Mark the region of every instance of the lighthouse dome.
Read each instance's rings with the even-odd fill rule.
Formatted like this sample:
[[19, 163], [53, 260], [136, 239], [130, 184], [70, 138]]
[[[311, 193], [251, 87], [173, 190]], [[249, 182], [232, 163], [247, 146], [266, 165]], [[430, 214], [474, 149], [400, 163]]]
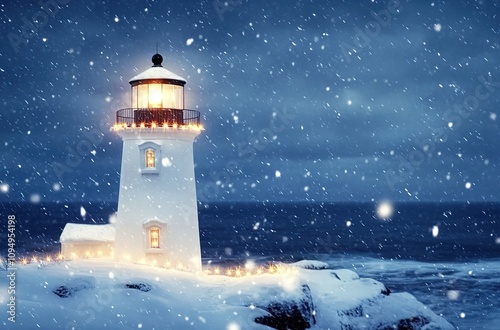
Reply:
[[187, 81], [182, 77], [164, 68], [161, 64], [163, 60], [162, 56], [159, 54], [155, 54], [152, 58], [153, 66], [145, 71], [135, 76], [129, 80], [129, 83], [133, 85], [139, 83], [139, 84], [144, 81], [151, 80], [166, 80], [177, 84], [184, 85]]

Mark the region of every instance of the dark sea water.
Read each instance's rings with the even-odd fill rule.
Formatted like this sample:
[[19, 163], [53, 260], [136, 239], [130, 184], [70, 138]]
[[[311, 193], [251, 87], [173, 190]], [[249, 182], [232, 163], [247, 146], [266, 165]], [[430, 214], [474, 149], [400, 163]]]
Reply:
[[[460, 329], [500, 329], [500, 203], [403, 203], [394, 205], [395, 211], [390, 220], [382, 220], [376, 217], [376, 205], [372, 203], [221, 203], [199, 205], [199, 215], [202, 251], [205, 264], [243, 264], [248, 260], [264, 263], [270, 261], [290, 262], [305, 259], [318, 259], [326, 262], [333, 268], [349, 268], [361, 275], [383, 281], [392, 291], [406, 291], [411, 293], [437, 313], [442, 315]], [[8, 214], [16, 215], [16, 243], [19, 256], [59, 252], [58, 238], [66, 222], [85, 223], [107, 223], [117, 204], [96, 203], [74, 204], [44, 204], [11, 203], [0, 205], [2, 217], [0, 232], [0, 242], [6, 242], [6, 223]], [[6, 246], [1, 246], [0, 253], [5, 254]]]

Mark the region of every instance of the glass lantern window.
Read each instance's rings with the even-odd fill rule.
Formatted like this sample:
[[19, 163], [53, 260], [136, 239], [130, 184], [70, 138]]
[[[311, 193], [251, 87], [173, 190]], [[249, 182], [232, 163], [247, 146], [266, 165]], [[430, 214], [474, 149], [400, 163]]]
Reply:
[[143, 84], [136, 86], [137, 88], [137, 99], [138, 101], [137, 108], [147, 108], [149, 107], [148, 102], [148, 85], [144, 84]]
[[132, 108], [159, 108], [182, 109], [184, 108], [183, 99], [183, 86], [169, 84], [155, 83], [149, 84], [140, 84], [132, 87]]

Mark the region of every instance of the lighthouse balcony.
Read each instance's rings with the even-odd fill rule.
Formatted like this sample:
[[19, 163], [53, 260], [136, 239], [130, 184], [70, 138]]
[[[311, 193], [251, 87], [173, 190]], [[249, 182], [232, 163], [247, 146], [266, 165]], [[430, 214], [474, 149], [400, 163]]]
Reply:
[[195, 110], [162, 108], [127, 108], [116, 111], [116, 125], [128, 127], [164, 127], [193, 126], [191, 125], [200, 126], [200, 112]]

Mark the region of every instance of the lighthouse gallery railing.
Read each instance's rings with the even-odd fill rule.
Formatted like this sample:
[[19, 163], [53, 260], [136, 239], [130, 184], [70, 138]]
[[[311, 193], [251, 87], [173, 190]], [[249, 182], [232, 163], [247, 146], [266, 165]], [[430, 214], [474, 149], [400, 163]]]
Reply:
[[132, 124], [139, 126], [143, 123], [146, 127], [150, 127], [154, 123], [158, 125], [162, 125], [167, 124], [168, 126], [179, 125], [200, 125], [200, 112], [195, 110], [181, 109], [157, 108], [126, 108], [117, 111], [116, 116], [116, 124], [123, 125], [132, 126]]

